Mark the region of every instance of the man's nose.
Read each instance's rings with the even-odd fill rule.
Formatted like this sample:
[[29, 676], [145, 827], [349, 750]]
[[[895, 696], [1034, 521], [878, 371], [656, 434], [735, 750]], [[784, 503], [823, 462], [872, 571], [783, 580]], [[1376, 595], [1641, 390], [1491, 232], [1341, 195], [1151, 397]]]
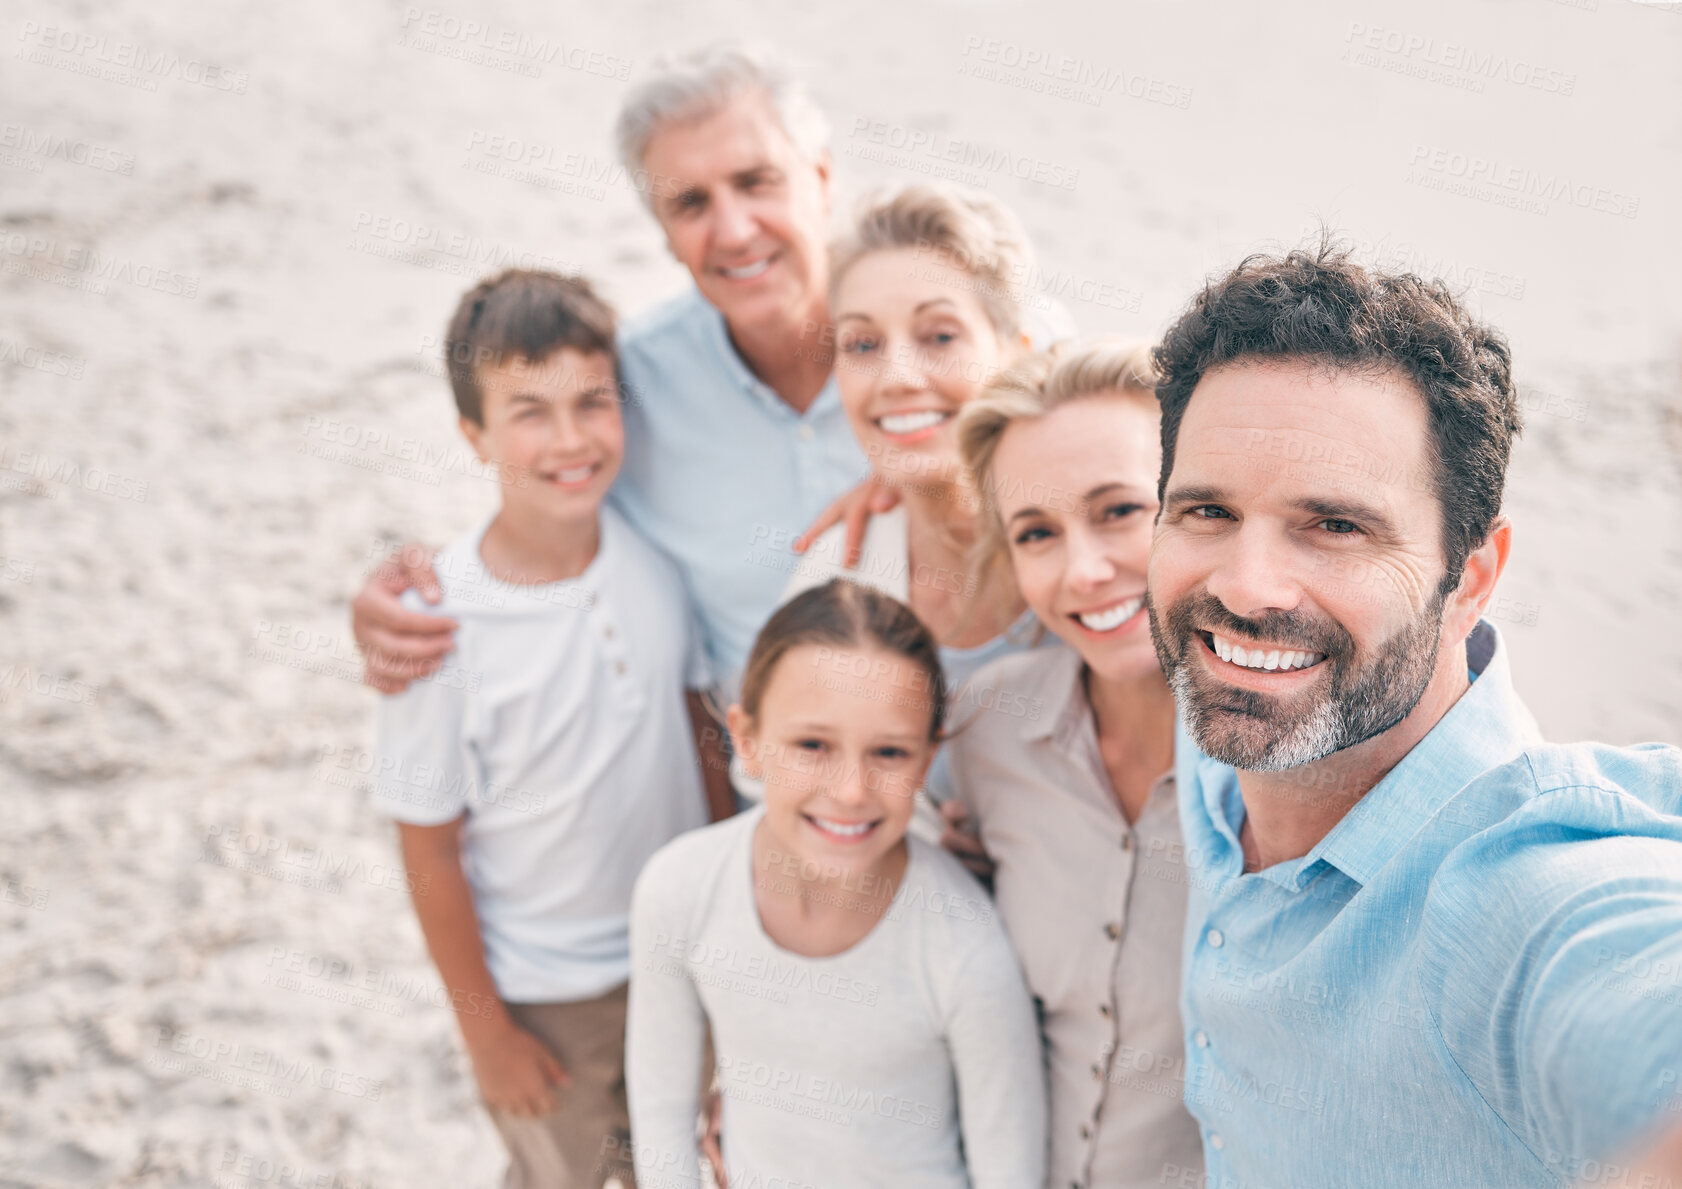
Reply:
[[713, 236], [716, 246], [723, 248], [735, 248], [751, 242], [757, 230], [757, 224], [746, 205], [734, 196], [726, 196], [715, 202], [713, 214]]
[[1288, 544], [1257, 526], [1245, 525], [1233, 534], [1206, 583], [1206, 589], [1236, 616], [1251, 617], [1273, 611], [1293, 610], [1301, 600], [1301, 586], [1295, 576]]

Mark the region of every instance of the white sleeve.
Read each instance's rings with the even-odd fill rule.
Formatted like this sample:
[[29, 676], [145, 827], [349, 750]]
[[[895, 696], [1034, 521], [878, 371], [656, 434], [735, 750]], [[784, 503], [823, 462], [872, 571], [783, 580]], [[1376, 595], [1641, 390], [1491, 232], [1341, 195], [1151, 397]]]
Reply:
[[1041, 1041], [1032, 1001], [1015, 956], [996, 920], [986, 943], [976, 947], [959, 970], [951, 988], [946, 1038], [955, 1072], [962, 1143], [972, 1189], [1017, 1189], [1044, 1184], [1047, 1160], [1047, 1088]]
[[371, 800], [375, 808], [393, 819], [413, 825], [438, 825], [458, 818], [481, 791], [485, 779], [480, 762], [466, 740], [469, 692], [461, 670], [447, 667], [430, 677], [412, 682], [401, 694], [380, 698], [373, 763]]
[[635, 1169], [641, 1185], [701, 1188], [700, 1154], [696, 1127], [707, 1019], [684, 957], [690, 940], [689, 909], [693, 902], [676, 880], [662, 878], [670, 865], [658, 853], [647, 865], [633, 892], [630, 925], [631, 972], [626, 1033], [626, 1075]]

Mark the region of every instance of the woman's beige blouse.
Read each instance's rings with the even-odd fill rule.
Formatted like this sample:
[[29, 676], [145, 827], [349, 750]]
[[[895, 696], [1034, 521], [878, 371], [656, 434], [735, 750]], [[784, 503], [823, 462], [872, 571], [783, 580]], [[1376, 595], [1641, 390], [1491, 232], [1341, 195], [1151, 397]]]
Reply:
[[976, 816], [985, 847], [997, 865], [995, 899], [1042, 1015], [1050, 1093], [1049, 1186], [1126, 1189], [1200, 1183], [1202, 1156], [1198, 1129], [1182, 1104], [1184, 1063], [1178, 1004], [1187, 883], [1172, 771], [1158, 778], [1138, 822], [1127, 825], [1100, 759], [1093, 715], [1083, 689], [1081, 658], [1069, 648], [1016, 653], [976, 673], [971, 693], [975, 708], [948, 745], [954, 789]]

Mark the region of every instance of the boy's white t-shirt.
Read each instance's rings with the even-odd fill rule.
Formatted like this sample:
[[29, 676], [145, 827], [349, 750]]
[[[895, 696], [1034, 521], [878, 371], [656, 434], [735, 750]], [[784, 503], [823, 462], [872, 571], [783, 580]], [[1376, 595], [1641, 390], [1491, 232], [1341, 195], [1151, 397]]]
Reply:
[[459, 620], [454, 652], [439, 672], [380, 702], [373, 804], [396, 821], [436, 826], [466, 815], [461, 838], [462, 863], [474, 897], [488, 968], [503, 999], [515, 1003], [569, 1002], [595, 997], [626, 981], [629, 972], [628, 921], [632, 887], [646, 860], [672, 837], [706, 823], [707, 815], [684, 690], [711, 684], [705, 655], [676, 569], [609, 507], [602, 507], [598, 555], [577, 579], [534, 586], [508, 585], [486, 572], [478, 548], [490, 520], [441, 554], [434, 563], [445, 597], [434, 607], [408, 591], [408, 606]]

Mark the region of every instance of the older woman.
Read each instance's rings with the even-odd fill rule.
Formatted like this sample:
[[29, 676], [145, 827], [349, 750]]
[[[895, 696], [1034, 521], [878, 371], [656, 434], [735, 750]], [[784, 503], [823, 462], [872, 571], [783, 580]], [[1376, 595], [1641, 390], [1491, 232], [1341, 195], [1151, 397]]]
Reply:
[[974, 680], [997, 695], [955, 732], [947, 749], [953, 783], [995, 864], [996, 903], [1042, 1011], [1050, 1090], [1050, 1186], [1145, 1187], [1201, 1181], [1202, 1156], [1198, 1129], [1182, 1103], [1184, 1062], [1178, 1001], [1188, 870], [1182, 852], [1172, 769], [1175, 708], [1151, 641], [1144, 596], [1160, 459], [1158, 415], [1146, 349], [1105, 342], [1032, 357], [964, 409], [957, 420], [961, 451], [987, 504], [987, 524], [1013, 567], [1019, 590], [1042, 624], [1071, 647], [1011, 655], [983, 669]]

